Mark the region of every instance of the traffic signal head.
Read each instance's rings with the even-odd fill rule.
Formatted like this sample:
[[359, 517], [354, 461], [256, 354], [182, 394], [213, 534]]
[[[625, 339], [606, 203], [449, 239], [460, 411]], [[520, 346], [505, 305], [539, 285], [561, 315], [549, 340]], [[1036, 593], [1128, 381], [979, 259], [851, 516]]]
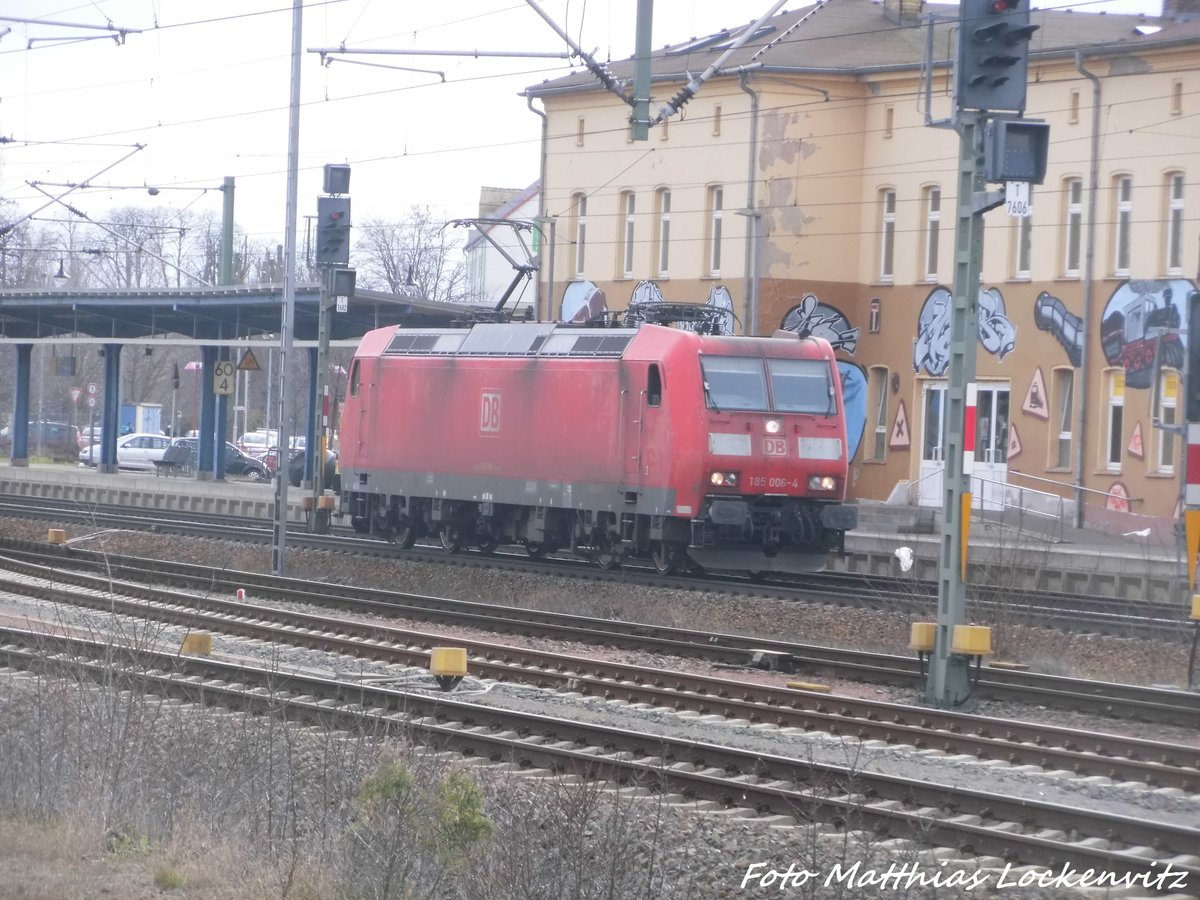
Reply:
[[1038, 184], [1043, 183], [1047, 166], [1049, 142], [1049, 126], [1042, 120], [997, 118], [987, 124], [985, 146], [985, 180], [989, 182], [1023, 181]]
[[349, 262], [349, 243], [351, 222], [350, 215], [350, 199], [346, 197], [334, 197], [318, 196], [318, 222], [316, 232], [316, 264], [320, 266], [346, 266]]
[[960, 7], [959, 43], [956, 64], [956, 105], [958, 109], [1023, 112], [1025, 108], [1029, 45], [1032, 34], [1040, 27], [1029, 23], [1029, 0], [962, 0]]

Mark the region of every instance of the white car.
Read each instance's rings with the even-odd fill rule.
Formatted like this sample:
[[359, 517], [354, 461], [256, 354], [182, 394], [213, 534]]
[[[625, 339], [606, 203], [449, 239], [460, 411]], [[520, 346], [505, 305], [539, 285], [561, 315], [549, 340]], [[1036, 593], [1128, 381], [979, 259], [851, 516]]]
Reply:
[[[244, 433], [235, 445], [246, 454], [259, 459], [278, 448], [278, 432], [273, 430], [269, 432], [262, 430]], [[305, 445], [305, 436], [292, 434], [289, 441], [293, 450], [304, 449]]]
[[[171, 439], [165, 435], [146, 433], [131, 433], [117, 438], [117, 464], [119, 469], [154, 471], [154, 460], [161, 460], [166, 450], [171, 445]], [[101, 445], [96, 443], [80, 451], [79, 459], [82, 464], [94, 466], [99, 464], [101, 456]]]

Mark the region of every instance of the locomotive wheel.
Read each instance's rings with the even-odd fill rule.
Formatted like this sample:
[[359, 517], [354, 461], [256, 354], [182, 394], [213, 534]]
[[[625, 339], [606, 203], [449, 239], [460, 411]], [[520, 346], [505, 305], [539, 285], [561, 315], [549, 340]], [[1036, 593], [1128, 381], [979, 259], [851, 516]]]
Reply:
[[415, 543], [417, 533], [414, 525], [407, 517], [403, 518], [399, 527], [391, 536], [401, 549], [410, 549]]
[[359, 534], [367, 534], [370, 530], [370, 522], [368, 519], [361, 517], [355, 517], [351, 516], [351, 524], [354, 531]]
[[499, 540], [491, 535], [487, 535], [477, 545], [479, 550], [482, 554], [489, 555], [495, 552], [499, 544]]
[[665, 542], [657, 542], [652, 549], [652, 562], [657, 573], [661, 575], [668, 575], [674, 573], [677, 569], [677, 552]]
[[461, 531], [457, 526], [446, 524], [440, 527], [439, 532], [439, 536], [441, 544], [444, 550], [449, 553], [457, 553], [463, 548], [463, 540]]
[[619, 552], [615, 550], [601, 550], [596, 553], [596, 561], [599, 567], [603, 570], [609, 571], [619, 569], [622, 563]]
[[593, 557], [598, 566], [604, 570], [614, 570], [620, 568], [622, 563], [620, 546], [608, 538], [598, 541], [594, 548]]

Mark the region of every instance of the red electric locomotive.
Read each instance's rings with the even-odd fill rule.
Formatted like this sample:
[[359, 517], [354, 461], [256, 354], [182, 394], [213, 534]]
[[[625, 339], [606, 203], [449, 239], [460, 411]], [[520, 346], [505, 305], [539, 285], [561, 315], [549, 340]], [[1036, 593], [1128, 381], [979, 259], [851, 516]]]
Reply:
[[831, 346], [819, 338], [707, 336], [663, 326], [601, 329], [530, 323], [481, 325], [459, 330], [382, 328], [365, 336], [352, 363], [341, 423], [342, 512], [360, 533], [372, 533], [409, 546], [420, 535], [436, 535], [449, 552], [473, 545], [489, 552], [501, 543], [524, 544], [531, 556], [566, 548], [613, 567], [626, 556], [649, 558], [661, 572], [686, 563], [716, 569], [757, 571], [812, 571], [822, 567], [830, 551], [841, 551], [845, 531], [857, 525], [857, 509], [846, 503], [847, 443], [840, 381]]

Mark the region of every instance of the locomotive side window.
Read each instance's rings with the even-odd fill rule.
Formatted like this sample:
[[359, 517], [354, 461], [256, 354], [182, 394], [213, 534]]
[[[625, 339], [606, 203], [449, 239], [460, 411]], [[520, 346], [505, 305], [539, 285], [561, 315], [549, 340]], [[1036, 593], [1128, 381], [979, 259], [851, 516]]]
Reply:
[[830, 415], [834, 413], [834, 394], [829, 364], [824, 360], [770, 359], [768, 363], [775, 411]]
[[349, 392], [351, 396], [358, 396], [360, 384], [360, 361], [356, 359], [352, 361], [349, 384]]
[[757, 411], [769, 410], [765, 376], [761, 359], [723, 356], [705, 356], [701, 361], [708, 407], [720, 410], [729, 409]]
[[658, 366], [653, 364], [649, 367], [647, 381], [647, 402], [649, 406], [655, 407], [660, 406], [662, 397], [662, 389], [661, 376]]

